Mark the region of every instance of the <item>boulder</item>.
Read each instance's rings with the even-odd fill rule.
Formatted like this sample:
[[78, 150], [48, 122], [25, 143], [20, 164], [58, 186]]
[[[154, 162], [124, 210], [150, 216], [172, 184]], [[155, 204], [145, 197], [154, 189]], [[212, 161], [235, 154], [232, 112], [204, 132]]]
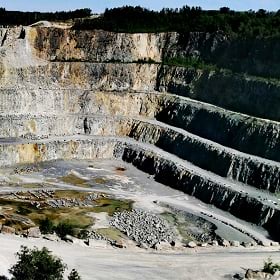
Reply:
[[268, 241], [262, 241], [261, 240], [260, 245], [266, 247], [268, 247], [272, 244]]
[[154, 248], [157, 250], [168, 250], [172, 247], [171, 246], [169, 242], [160, 242], [156, 244], [155, 243]]
[[70, 243], [74, 243], [74, 239], [76, 239], [74, 237], [70, 235], [65, 235], [67, 236], [63, 237], [63, 240]]
[[250, 242], [242, 242], [242, 246], [244, 246], [246, 248], [252, 247], [252, 243]]
[[149, 249], [149, 246], [145, 243], [141, 243], [139, 246], [139, 248], [145, 249]]
[[216, 246], [220, 245], [219, 244], [217, 240], [212, 240], [214, 241], [209, 242], [209, 245]]
[[16, 231], [15, 230], [13, 227], [11, 227], [3, 225], [1, 229], [1, 233], [6, 234], [15, 234]]
[[233, 241], [230, 241], [230, 245], [234, 247], [239, 247], [240, 246], [240, 242], [235, 240], [231, 240]]
[[39, 227], [31, 227], [33, 228], [29, 228], [27, 232], [27, 236], [33, 238], [37, 238], [41, 237], [41, 233]]
[[197, 244], [193, 241], [189, 242], [187, 245], [187, 247], [192, 248], [198, 247], [197, 246]]
[[279, 242], [276, 242], [272, 241], [271, 244], [271, 246], [279, 246]]
[[47, 234], [42, 237], [45, 239], [51, 241], [59, 241], [59, 237], [55, 234]]
[[221, 243], [221, 246], [226, 247], [230, 247], [230, 242], [227, 240], [223, 239]]

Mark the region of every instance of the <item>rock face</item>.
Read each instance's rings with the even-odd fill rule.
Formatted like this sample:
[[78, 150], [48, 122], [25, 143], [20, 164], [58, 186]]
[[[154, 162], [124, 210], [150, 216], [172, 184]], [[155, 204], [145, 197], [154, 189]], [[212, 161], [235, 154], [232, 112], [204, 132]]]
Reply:
[[[248, 41], [230, 38], [221, 33], [191, 33], [184, 36], [174, 33], [144, 34], [122, 34], [100, 31], [79, 31], [55, 28], [24, 27], [26, 36], [20, 36], [23, 28], [0, 29], [0, 166], [58, 159], [74, 159], [115, 158], [121, 159], [154, 176], [157, 181], [185, 192], [249, 222], [265, 227], [274, 238], [279, 240], [280, 226], [280, 202], [274, 194], [280, 192], [280, 143], [279, 84], [277, 80], [265, 78], [266, 65], [274, 65], [278, 59], [266, 59], [264, 45], [268, 46], [267, 52], [275, 50], [272, 42]], [[212, 70], [177, 67], [165, 65], [163, 60], [186, 55], [199, 57], [206, 61], [228, 69]], [[247, 53], [251, 52], [244, 64], [238, 63], [243, 59], [236, 50], [245, 44]], [[277, 78], [278, 66], [267, 72]], [[254, 77], [249, 75], [261, 75], [264, 77]]]

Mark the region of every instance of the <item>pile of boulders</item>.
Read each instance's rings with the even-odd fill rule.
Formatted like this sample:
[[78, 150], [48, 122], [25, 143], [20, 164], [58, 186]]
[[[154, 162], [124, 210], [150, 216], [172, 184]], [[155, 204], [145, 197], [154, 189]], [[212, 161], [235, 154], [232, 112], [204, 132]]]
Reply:
[[162, 242], [168, 243], [174, 245], [175, 243], [176, 236], [174, 232], [170, 227], [165, 220], [156, 215], [142, 210], [135, 209], [131, 211], [116, 212], [110, 221], [110, 225], [115, 227], [121, 231], [137, 243], [140, 247], [155, 248]]

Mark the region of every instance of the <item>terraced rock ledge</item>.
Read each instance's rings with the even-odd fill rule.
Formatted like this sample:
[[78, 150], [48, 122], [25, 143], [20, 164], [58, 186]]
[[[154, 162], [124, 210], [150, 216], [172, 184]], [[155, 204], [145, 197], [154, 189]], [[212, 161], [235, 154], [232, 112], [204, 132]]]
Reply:
[[[155, 181], [181, 191], [240, 219], [266, 229], [273, 240], [280, 241], [280, 202], [279, 198], [280, 184], [280, 127], [278, 109], [279, 85], [274, 81], [252, 78], [234, 73], [209, 71], [164, 65], [162, 59], [166, 56], [175, 54], [179, 34], [118, 34], [102, 31], [78, 31], [39, 27], [24, 27], [26, 35], [23, 39], [19, 34], [23, 28], [1, 29], [2, 43], [0, 53], [0, 167], [13, 166], [18, 164], [39, 163], [57, 160], [73, 160], [114, 159], [121, 160], [152, 176]], [[260, 244], [262, 239], [255, 238]], [[195, 44], [188, 47], [195, 49]]]

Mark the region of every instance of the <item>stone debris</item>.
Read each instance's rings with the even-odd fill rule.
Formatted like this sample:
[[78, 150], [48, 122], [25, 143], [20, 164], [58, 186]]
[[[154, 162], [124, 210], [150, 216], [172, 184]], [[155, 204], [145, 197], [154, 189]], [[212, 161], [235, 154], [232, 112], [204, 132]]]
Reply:
[[146, 246], [150, 248], [154, 247], [162, 242], [167, 242], [170, 244], [175, 241], [176, 237], [174, 232], [169, 226], [166, 221], [154, 214], [139, 209], [135, 209], [130, 212], [128, 211], [119, 212], [115, 213], [110, 221], [110, 225], [115, 227], [124, 233], [130, 238], [136, 242], [140, 246]]
[[13, 199], [30, 202], [30, 204], [38, 209], [45, 207], [43, 206], [48, 206], [52, 208], [79, 207], [90, 207], [94, 206], [94, 201], [103, 195], [101, 194], [91, 193], [82, 199], [74, 198], [55, 198], [55, 191], [45, 189], [47, 190], [40, 190], [24, 192], [13, 192], [7, 195], [4, 195], [3, 198], [8, 199]]
[[114, 247], [123, 248], [125, 247], [125, 245], [119, 241], [111, 239], [93, 230], [89, 230], [91, 231], [86, 231], [83, 233], [84, 235], [82, 239], [85, 239], [84, 243], [89, 246], [90, 242], [90, 240], [103, 241], [110, 245]]
[[16, 232], [15, 228], [3, 225], [1, 229], [1, 233], [6, 234], [15, 234]]
[[35, 172], [39, 172], [40, 170], [38, 166], [27, 166], [23, 167], [18, 167], [14, 169], [14, 173], [17, 174], [26, 174]]
[[258, 280], [266, 279], [275, 280], [279, 280], [280, 278], [276, 276], [275, 278], [273, 274], [272, 276], [272, 274], [260, 271], [255, 271], [251, 269], [248, 269], [245, 274], [245, 279]]

